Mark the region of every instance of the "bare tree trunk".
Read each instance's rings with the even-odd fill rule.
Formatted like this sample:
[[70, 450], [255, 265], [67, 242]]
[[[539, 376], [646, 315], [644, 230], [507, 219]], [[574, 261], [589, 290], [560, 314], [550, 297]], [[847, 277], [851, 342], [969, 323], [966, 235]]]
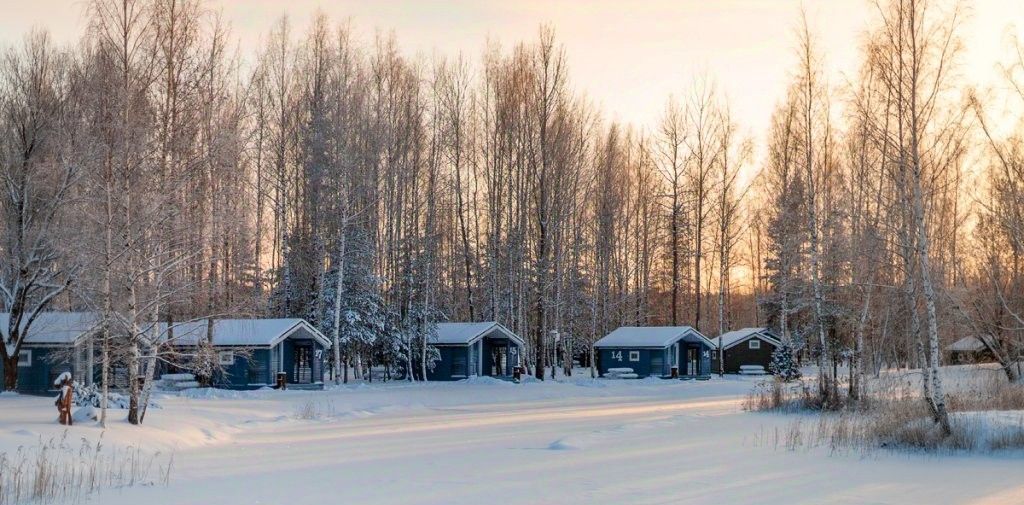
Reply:
[[936, 419], [944, 433], [948, 435], [952, 433], [940, 371], [940, 351], [934, 287], [932, 283], [930, 268], [928, 238], [924, 216], [924, 208], [922, 192], [918, 181], [914, 188], [914, 204], [917, 235], [917, 253], [927, 318], [928, 342], [928, 352], [929, 356], [927, 373], [930, 375], [932, 403]]
[[[346, 244], [345, 219], [342, 219], [338, 238], [337, 267], [335, 290], [332, 341], [333, 363], [332, 376], [336, 384], [340, 384], [341, 350], [341, 340], [340, 336], [341, 326], [341, 320], [342, 298], [344, 291]], [[347, 365], [345, 365], [345, 382], [347, 383], [348, 374]]]

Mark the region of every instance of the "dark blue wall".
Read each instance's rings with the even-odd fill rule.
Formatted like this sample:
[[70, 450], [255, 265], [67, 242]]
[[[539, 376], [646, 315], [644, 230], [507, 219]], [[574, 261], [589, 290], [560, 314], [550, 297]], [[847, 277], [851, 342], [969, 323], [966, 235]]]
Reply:
[[[266, 385], [273, 385], [276, 379], [271, 376], [271, 349], [256, 349], [251, 351], [251, 358], [245, 358], [236, 354], [234, 364], [229, 366], [225, 365], [225, 374], [215, 380], [215, 386], [223, 388], [236, 389], [256, 388]], [[327, 355], [327, 348], [315, 340], [311, 342], [313, 355], [312, 378], [313, 383], [323, 382], [323, 374], [326, 368], [322, 361]], [[295, 343], [291, 340], [285, 340], [282, 344], [283, 359], [284, 367], [282, 371], [287, 373], [288, 384], [294, 384], [298, 382], [294, 367]], [[317, 360], [317, 351], [320, 351], [320, 358]], [[302, 341], [303, 345], [310, 341]]]
[[[600, 375], [604, 376], [610, 368], [631, 368], [640, 377], [646, 377], [652, 375], [651, 360], [652, 356], [665, 356], [666, 352], [666, 348], [658, 349], [634, 348], [601, 348], [597, 350], [598, 370]], [[636, 361], [630, 361], [630, 352], [639, 352], [639, 359]], [[654, 376], [661, 376], [660, 369]], [[664, 363], [668, 363], [668, 359], [666, 355]]]
[[215, 387], [235, 389], [253, 388], [272, 384], [270, 376], [270, 349], [256, 349], [251, 351], [251, 357], [247, 358], [236, 354], [233, 365], [223, 365], [224, 373], [215, 379]]
[[[433, 370], [428, 370], [428, 380], [444, 381], [451, 380], [460, 380], [470, 375], [469, 370], [469, 352], [467, 346], [437, 346], [441, 358], [435, 362]], [[460, 362], [460, 375], [465, 375], [462, 377], [453, 377], [456, 360]]]
[[[474, 347], [463, 345], [436, 346], [441, 357], [435, 364], [433, 370], [428, 370], [428, 380], [438, 381], [461, 380], [475, 374], [476, 370], [472, 369], [477, 359], [471, 352], [479, 352], [479, 349], [471, 351]], [[518, 357], [522, 352], [521, 348], [510, 340], [507, 345], [506, 362], [505, 370], [499, 375], [511, 376]], [[496, 341], [485, 337], [482, 341], [483, 351], [483, 375], [490, 375], [493, 364], [491, 353], [493, 345]]]
[[[601, 376], [605, 375], [610, 368], [630, 368], [641, 378], [651, 376], [661, 377], [663, 373], [667, 374], [670, 369], [673, 357], [669, 355], [673, 346], [662, 348], [600, 348], [596, 350], [598, 371]], [[705, 344], [692, 344], [680, 340], [680, 358], [679, 371], [680, 375], [693, 375], [706, 376], [710, 375], [711, 365], [710, 348]], [[699, 362], [696, 373], [691, 373], [688, 369], [687, 348], [696, 348]], [[662, 369], [652, 370], [652, 359], [656, 356], [662, 356]], [[629, 361], [629, 355], [632, 350], [639, 353], [639, 361]]]
[[[17, 391], [25, 393], [38, 394], [46, 393], [57, 389], [52, 386], [53, 381], [64, 371], [72, 372], [71, 364], [63, 359], [51, 364], [52, 359], [56, 358], [65, 351], [59, 348], [35, 347], [24, 345], [21, 352], [32, 351], [31, 367], [19, 367]], [[0, 361], [0, 376], [3, 371], [3, 363]]]

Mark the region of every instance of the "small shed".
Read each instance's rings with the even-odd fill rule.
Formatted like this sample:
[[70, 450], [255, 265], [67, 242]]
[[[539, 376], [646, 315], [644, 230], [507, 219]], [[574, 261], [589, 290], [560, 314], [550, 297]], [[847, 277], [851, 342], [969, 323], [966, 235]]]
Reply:
[[673, 327], [620, 327], [599, 340], [595, 344], [597, 370], [602, 377], [608, 374], [609, 369], [630, 368], [639, 377], [671, 377], [672, 367], [678, 367], [678, 374], [683, 377], [707, 377], [711, 374], [710, 359], [710, 352], [715, 345], [697, 330], [689, 326], [677, 326]]
[[525, 343], [523, 339], [499, 323], [492, 321], [475, 323], [461, 322], [438, 323], [436, 338], [430, 343], [439, 350], [440, 359], [427, 374], [428, 380], [444, 381], [465, 379], [471, 376], [486, 376], [505, 379], [512, 377], [514, 367], [519, 366]]
[[967, 336], [956, 341], [946, 347], [946, 351], [949, 355], [949, 364], [969, 364], [994, 362], [995, 358], [993, 354], [979, 337], [973, 336]]
[[[212, 345], [217, 349], [219, 363], [226, 373], [213, 378], [214, 386], [229, 389], [253, 389], [273, 385], [278, 372], [285, 372], [290, 386], [294, 385], [318, 388], [323, 385], [327, 352], [331, 346], [331, 341], [308, 322], [299, 318], [280, 318], [276, 319], [215, 319], [212, 324], [205, 319], [171, 324], [169, 329], [164, 322], [163, 335], [170, 345], [186, 350], [197, 346], [201, 339], [211, 338], [209, 334], [212, 327]], [[174, 366], [165, 367], [164, 372], [178, 372]]]
[[723, 352], [725, 359], [724, 371], [731, 374], [740, 373], [742, 366], [759, 366], [768, 373], [773, 351], [782, 345], [780, 338], [768, 328], [745, 328], [728, 332], [714, 339], [715, 349], [713, 353], [713, 369], [715, 373], [719, 372], [719, 354]]
[[[95, 374], [99, 372], [99, 367], [92, 364], [99, 362], [90, 358], [91, 339], [87, 338], [98, 329], [99, 316], [91, 312], [67, 312], [51, 311], [40, 313], [31, 326], [19, 354], [17, 391], [25, 393], [43, 394], [55, 391], [54, 382], [59, 375], [65, 372], [70, 372], [76, 381], [91, 383]], [[6, 332], [10, 323], [10, 313], [4, 311], [0, 316], [0, 331]], [[0, 360], [0, 376], [2, 376], [4, 364]]]

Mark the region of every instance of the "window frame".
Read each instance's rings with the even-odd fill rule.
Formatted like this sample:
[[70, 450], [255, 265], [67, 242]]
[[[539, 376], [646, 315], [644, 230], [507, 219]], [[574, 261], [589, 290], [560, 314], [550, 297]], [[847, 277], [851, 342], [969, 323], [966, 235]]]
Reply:
[[17, 367], [22, 368], [27, 368], [32, 366], [33, 353], [31, 349], [22, 349], [19, 353]]
[[[235, 365], [235, 355], [233, 350], [222, 350], [218, 352], [218, 365]], [[226, 359], [226, 357], [230, 357], [230, 360]]]
[[750, 339], [748, 342], [748, 349], [753, 350], [760, 350], [761, 348], [761, 341], [758, 339]]
[[629, 356], [628, 354], [629, 362], [639, 362], [640, 360], [640, 351], [636, 350], [631, 350], [633, 351], [629, 351]]

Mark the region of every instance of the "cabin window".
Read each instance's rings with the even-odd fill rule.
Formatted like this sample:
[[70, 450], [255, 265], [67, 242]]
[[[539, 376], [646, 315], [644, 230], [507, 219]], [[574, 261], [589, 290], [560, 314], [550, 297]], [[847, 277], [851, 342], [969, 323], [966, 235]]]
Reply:
[[235, 360], [233, 351], [220, 351], [218, 354], [218, 361], [220, 365], [233, 365]]
[[636, 362], [640, 361], [640, 352], [638, 351], [630, 351], [629, 354], [629, 361], [632, 362]]
[[754, 349], [752, 350], [760, 349], [760, 344], [761, 344], [760, 340], [753, 339], [748, 342], [748, 345], [749, 349]]
[[18, 362], [17, 367], [30, 367], [32, 363], [32, 350], [21, 350], [19, 354]]

